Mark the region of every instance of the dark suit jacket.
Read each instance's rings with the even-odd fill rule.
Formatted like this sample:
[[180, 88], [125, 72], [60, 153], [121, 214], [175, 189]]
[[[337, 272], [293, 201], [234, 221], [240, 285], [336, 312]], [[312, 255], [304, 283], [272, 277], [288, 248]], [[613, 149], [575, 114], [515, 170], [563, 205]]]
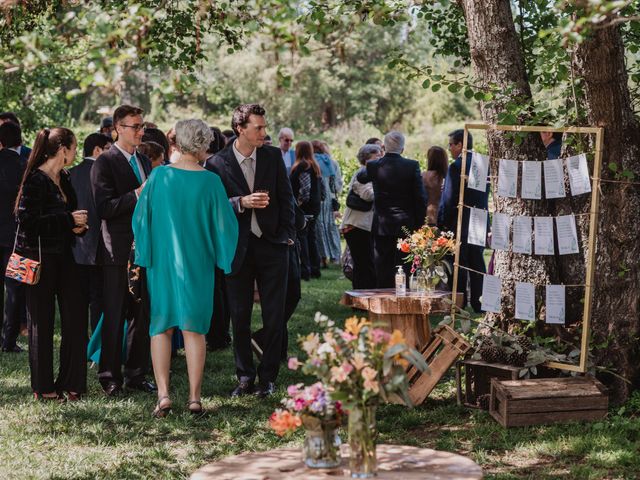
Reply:
[[25, 162], [25, 166], [31, 153], [32, 149], [24, 145], [21, 145], [20, 156], [20, 158]]
[[78, 238], [73, 248], [73, 252], [76, 263], [83, 265], [96, 265], [96, 259], [100, 234], [100, 229], [101, 223], [98, 217], [91, 187], [90, 172], [96, 160], [85, 158], [81, 163], [70, 169], [69, 173], [71, 183], [76, 193], [78, 201], [78, 209], [87, 210], [88, 214], [88, 224], [89, 228], [84, 236]]
[[[457, 225], [458, 213], [457, 206], [459, 201], [461, 169], [462, 165], [462, 157], [460, 154], [456, 159], [449, 167], [445, 182], [438, 212], [438, 226], [442, 229], [457, 233]], [[486, 192], [482, 192], [465, 186], [464, 197], [464, 203], [465, 205], [488, 210], [488, 199], [490, 188], [487, 184]], [[465, 207], [463, 211], [461, 231], [461, 242], [466, 243], [468, 232], [470, 213], [470, 209]], [[472, 153], [467, 153], [465, 171], [468, 177], [472, 158]]]
[[[256, 218], [262, 232], [262, 238], [272, 243], [287, 244], [289, 239], [295, 239], [293, 200], [292, 191], [280, 150], [271, 146], [265, 146], [257, 148], [254, 185], [254, 190], [265, 189], [269, 190], [270, 203], [265, 209], [256, 209]], [[252, 209], [245, 209], [241, 212], [240, 197], [251, 194], [240, 166], [233, 152], [232, 142], [225, 148], [206, 161], [205, 168], [219, 174], [238, 220], [239, 233], [238, 245], [232, 266], [232, 274], [237, 273], [243, 263], [247, 248], [250, 234], [251, 215]]]
[[14, 210], [16, 199], [26, 164], [15, 151], [5, 148], [0, 151], [0, 246], [12, 246], [14, 242], [16, 229], [16, 223]]
[[[137, 202], [137, 197], [134, 190], [141, 185], [127, 160], [114, 143], [109, 150], [101, 154], [96, 160], [90, 174], [92, 189], [98, 216], [101, 220], [101, 234], [98, 249], [97, 263], [105, 265], [127, 265], [133, 241], [132, 223], [132, 215]], [[151, 164], [145, 156], [137, 153], [147, 178], [151, 171]]]
[[403, 236], [402, 226], [410, 230], [414, 230], [422, 226], [425, 221], [427, 200], [418, 162], [403, 157], [399, 154], [388, 153], [378, 160], [367, 162], [365, 170], [358, 174], [357, 179], [360, 183], [373, 182], [374, 198], [374, 219], [372, 225], [372, 234], [386, 236]]

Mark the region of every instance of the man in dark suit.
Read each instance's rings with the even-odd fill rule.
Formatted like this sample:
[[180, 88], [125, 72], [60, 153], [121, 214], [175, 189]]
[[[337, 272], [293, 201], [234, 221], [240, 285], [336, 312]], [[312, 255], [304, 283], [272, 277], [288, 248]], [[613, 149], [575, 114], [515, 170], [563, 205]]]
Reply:
[[83, 147], [83, 161], [78, 165], [70, 169], [70, 180], [78, 197], [78, 209], [87, 210], [87, 224], [89, 228], [83, 236], [77, 238], [73, 248], [73, 255], [83, 278], [82, 286], [86, 289], [84, 299], [90, 311], [90, 325], [94, 331], [102, 313], [102, 270], [96, 261], [100, 232], [100, 220], [97, 213], [91, 187], [90, 173], [97, 157], [105, 151], [109, 150], [112, 144], [112, 138], [98, 133], [92, 133], [85, 139]]
[[[285, 298], [288, 273], [288, 245], [293, 244], [294, 228], [293, 195], [279, 148], [263, 145], [266, 133], [265, 110], [257, 104], [246, 104], [238, 107], [233, 113], [232, 126], [238, 137], [206, 163], [206, 167], [220, 176], [239, 222], [239, 240], [231, 271], [227, 278], [227, 289], [233, 327], [233, 337], [238, 385], [232, 392], [233, 397], [252, 393], [257, 372], [259, 381], [256, 393], [262, 397], [273, 394], [280, 361], [284, 321]], [[263, 325], [263, 356], [256, 372], [251, 349], [251, 320], [254, 286], [256, 280], [261, 301]]]
[[[26, 163], [20, 156], [18, 152], [21, 144], [21, 130], [18, 124], [10, 121], [0, 125], [0, 175], [0, 262], [0, 266], [4, 285], [0, 285], [0, 297], [2, 301], [2, 309], [4, 313], [2, 329], [2, 351], [19, 353], [23, 350], [16, 343], [20, 330], [21, 318], [25, 308], [25, 292], [23, 284], [4, 276], [7, 264], [13, 250], [16, 232], [16, 224], [13, 210]], [[4, 295], [5, 288], [7, 294], [6, 303]]]
[[357, 180], [361, 183], [373, 182], [374, 198], [374, 219], [372, 225], [372, 231], [374, 247], [374, 264], [378, 288], [393, 288], [395, 284], [395, 266], [404, 264], [403, 255], [397, 248], [397, 240], [404, 236], [402, 227], [412, 231], [422, 226], [425, 221], [427, 200], [418, 162], [402, 157], [405, 140], [401, 132], [393, 131], [384, 136], [385, 155], [378, 159], [367, 162], [365, 171], [358, 174]]
[[[462, 163], [462, 151], [464, 130], [460, 129], [449, 134], [449, 151], [455, 160], [449, 167], [445, 181], [438, 212], [438, 225], [441, 229], [450, 231], [456, 234], [457, 228], [458, 212], [457, 208], [459, 200]], [[460, 265], [481, 272], [486, 272], [484, 257], [484, 247], [467, 243], [470, 213], [470, 209], [465, 207], [462, 214], [460, 258]], [[467, 306], [467, 283], [469, 279], [470, 293], [470, 303], [475, 312], [481, 312], [481, 305], [480, 298], [482, 293], [483, 275], [479, 273], [470, 272], [460, 267], [458, 275], [458, 291], [464, 293], [464, 306]], [[464, 186], [464, 205], [488, 210], [488, 203], [489, 187], [483, 192]], [[465, 170], [467, 177], [470, 171], [472, 156], [471, 152], [467, 152], [465, 166]], [[471, 150], [473, 146], [472, 134], [467, 135], [467, 149]], [[452, 289], [452, 277], [450, 281]]]
[[[16, 124], [20, 127], [21, 125], [19, 120], [15, 113], [11, 112], [2, 112], [0, 115], [0, 125], [6, 122], [12, 122]], [[22, 138], [18, 146], [14, 147], [22, 160], [26, 163], [27, 162], [32, 149], [22, 144]]]
[[127, 347], [124, 373], [125, 387], [150, 392], [156, 391], [155, 385], [145, 380], [149, 362], [149, 318], [148, 299], [144, 291], [142, 301], [134, 305], [128, 291], [128, 273], [127, 266], [133, 243], [132, 216], [138, 198], [151, 171], [151, 165], [146, 157], [136, 152], [136, 148], [142, 141], [144, 127], [141, 109], [123, 104], [114, 111], [113, 119], [118, 138], [108, 151], [102, 153], [96, 160], [90, 174], [93, 194], [98, 216], [101, 220], [101, 233], [98, 245], [98, 263], [103, 267], [103, 293], [104, 315], [102, 330], [102, 345], [98, 377], [107, 396], [118, 395], [122, 390], [123, 378], [121, 368], [122, 337], [125, 319], [128, 315]]

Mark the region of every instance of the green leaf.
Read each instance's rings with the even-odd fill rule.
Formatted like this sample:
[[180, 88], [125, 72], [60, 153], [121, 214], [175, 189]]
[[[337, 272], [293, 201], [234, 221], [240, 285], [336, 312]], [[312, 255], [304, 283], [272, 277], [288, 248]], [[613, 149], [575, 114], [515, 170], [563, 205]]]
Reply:
[[425, 79], [422, 84], [422, 88], [425, 89], [429, 88], [430, 84], [430, 80], [429, 79]]
[[441, 88], [441, 84], [436, 84], [438, 83], [434, 84], [433, 84], [431, 88], [432, 91], [435, 92], [439, 91]]
[[453, 83], [448, 86], [448, 91], [453, 93], [457, 93], [460, 89], [461, 88], [459, 84]]

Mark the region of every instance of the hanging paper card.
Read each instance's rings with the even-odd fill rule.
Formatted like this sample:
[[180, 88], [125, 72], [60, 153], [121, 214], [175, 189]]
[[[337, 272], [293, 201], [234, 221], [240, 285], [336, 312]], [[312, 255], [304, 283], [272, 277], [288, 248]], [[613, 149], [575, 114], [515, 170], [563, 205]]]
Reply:
[[486, 192], [488, 171], [489, 167], [489, 157], [473, 152], [470, 169], [468, 183], [468, 187], [478, 191]]
[[498, 182], [498, 196], [507, 197], [515, 198], [516, 194], [518, 173], [518, 162], [514, 160], [501, 159], [499, 163]]
[[555, 251], [554, 249], [553, 232], [553, 217], [534, 217], [535, 237], [535, 255], [554, 255]]
[[484, 311], [497, 313], [501, 313], [501, 296], [502, 282], [499, 277], [490, 275], [484, 275], [481, 302], [481, 309]]
[[564, 186], [564, 176], [561, 159], [555, 159], [553, 160], [547, 160], [542, 162], [544, 167], [545, 193], [545, 198], [549, 199], [556, 198], [562, 198], [566, 196]]
[[487, 215], [488, 211], [471, 207], [469, 223], [468, 238], [468, 243], [485, 247], [486, 242]]
[[555, 324], [565, 324], [565, 285], [546, 285], [546, 323]]
[[566, 158], [566, 164], [568, 172], [570, 187], [573, 196], [591, 192], [591, 186], [586, 156], [584, 153], [579, 155]]
[[516, 282], [515, 289], [516, 297], [515, 318], [518, 319], [533, 321], [535, 320], [535, 288], [532, 283], [520, 282]]
[[491, 248], [498, 250], [509, 250], [509, 233], [511, 221], [511, 217], [505, 214], [495, 212], [493, 215], [491, 234]]
[[562, 255], [577, 253], [579, 253], [577, 233], [574, 215], [566, 215], [564, 216], [559, 216], [555, 218], [558, 238], [558, 243], [559, 253]]
[[513, 252], [518, 253], [531, 254], [531, 238], [532, 234], [531, 217], [523, 216], [513, 217]]
[[524, 199], [542, 199], [541, 190], [541, 185], [542, 181], [541, 170], [542, 166], [541, 162], [535, 161], [522, 161], [522, 182], [521, 197]]

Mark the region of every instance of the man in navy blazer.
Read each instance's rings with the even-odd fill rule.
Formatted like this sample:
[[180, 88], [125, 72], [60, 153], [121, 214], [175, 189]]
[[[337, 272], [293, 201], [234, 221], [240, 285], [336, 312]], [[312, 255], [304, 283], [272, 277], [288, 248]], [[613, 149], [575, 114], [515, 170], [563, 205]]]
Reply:
[[121, 355], [124, 323], [128, 313], [127, 356], [124, 369], [126, 387], [147, 392], [156, 391], [155, 385], [144, 378], [148, 370], [150, 349], [148, 299], [143, 287], [143, 297], [140, 304], [133, 305], [128, 289], [128, 273], [127, 266], [133, 243], [132, 216], [138, 198], [151, 171], [151, 164], [146, 157], [136, 152], [136, 148], [142, 141], [144, 126], [141, 109], [124, 104], [115, 110], [113, 120], [118, 136], [116, 142], [96, 159], [90, 174], [97, 215], [101, 220], [101, 233], [98, 244], [97, 260], [103, 270], [103, 293], [104, 315], [102, 330], [102, 344], [98, 377], [107, 397], [121, 394], [123, 382]]
[[[17, 146], [13, 147], [25, 164], [26, 165], [32, 149], [22, 144], [22, 139], [20, 136], [20, 142]], [[0, 125], [6, 122], [12, 122], [16, 124], [21, 127], [19, 119], [13, 112], [2, 112], [0, 115]]]
[[[459, 201], [461, 168], [462, 168], [462, 151], [464, 130], [460, 129], [449, 134], [449, 148], [451, 155], [455, 160], [449, 167], [445, 181], [443, 193], [441, 197], [438, 214], [438, 225], [441, 229], [450, 231], [456, 234], [458, 214], [457, 206]], [[484, 247], [467, 243], [470, 213], [469, 208], [463, 207], [461, 234], [460, 265], [481, 272], [486, 272], [484, 257]], [[470, 272], [461, 267], [458, 276], [458, 291], [464, 293], [464, 305], [467, 305], [467, 279], [469, 279], [470, 287], [470, 303], [475, 312], [479, 313], [481, 309], [480, 298], [482, 294], [483, 274]], [[484, 192], [469, 188], [465, 184], [464, 197], [465, 205], [488, 210], [489, 185]], [[469, 175], [472, 157], [471, 153], [467, 151], [465, 166], [466, 175]], [[472, 135], [468, 133], [467, 140], [467, 147], [469, 151], [473, 148], [473, 140]]]
[[102, 269], [97, 263], [98, 244], [101, 232], [101, 222], [97, 213], [91, 187], [90, 173], [97, 157], [105, 151], [109, 150], [113, 142], [111, 138], [99, 133], [92, 133], [84, 140], [83, 149], [83, 161], [69, 170], [70, 180], [78, 198], [78, 209], [87, 210], [87, 224], [89, 228], [83, 236], [77, 238], [72, 248], [75, 261], [80, 266], [79, 270], [83, 278], [83, 287], [87, 289], [83, 296], [90, 310], [90, 325], [94, 331], [102, 313]]
[[374, 264], [378, 288], [393, 288], [395, 284], [395, 267], [404, 263], [403, 259], [405, 255], [397, 249], [397, 240], [404, 236], [403, 227], [413, 232], [425, 223], [427, 198], [421, 176], [418, 162], [402, 157], [405, 140], [401, 132], [391, 131], [384, 136], [385, 155], [378, 159], [367, 162], [365, 171], [358, 174], [357, 180], [361, 183], [373, 182], [374, 198], [374, 217], [372, 225], [372, 231], [374, 247]]
[[[22, 350], [16, 343], [20, 330], [20, 325], [25, 309], [25, 290], [23, 284], [14, 280], [6, 278], [4, 274], [10, 256], [13, 250], [16, 232], [16, 224], [14, 212], [14, 206], [26, 164], [18, 152], [21, 142], [21, 130], [19, 125], [10, 121], [0, 125], [0, 186], [0, 257], [3, 281], [4, 285], [0, 285], [0, 296], [3, 314], [2, 335], [2, 351], [18, 353]], [[4, 295], [5, 288], [7, 295], [6, 302]]]
[[[239, 223], [239, 236], [237, 249], [232, 265], [232, 272], [225, 278], [233, 327], [233, 338], [238, 384], [231, 396], [247, 395], [253, 392], [256, 374], [259, 380], [256, 394], [261, 397], [272, 395], [275, 391], [275, 381], [278, 373], [282, 348], [286, 289], [288, 277], [289, 247], [295, 238], [293, 200], [292, 191], [280, 150], [274, 147], [263, 145], [266, 132], [265, 111], [259, 104], [247, 104], [237, 107], [233, 114], [232, 125], [237, 138], [214, 156], [207, 160], [206, 167], [220, 176]], [[251, 345], [251, 316], [253, 305], [254, 282], [257, 282], [261, 301], [263, 325], [263, 355], [257, 370], [254, 366]]]

